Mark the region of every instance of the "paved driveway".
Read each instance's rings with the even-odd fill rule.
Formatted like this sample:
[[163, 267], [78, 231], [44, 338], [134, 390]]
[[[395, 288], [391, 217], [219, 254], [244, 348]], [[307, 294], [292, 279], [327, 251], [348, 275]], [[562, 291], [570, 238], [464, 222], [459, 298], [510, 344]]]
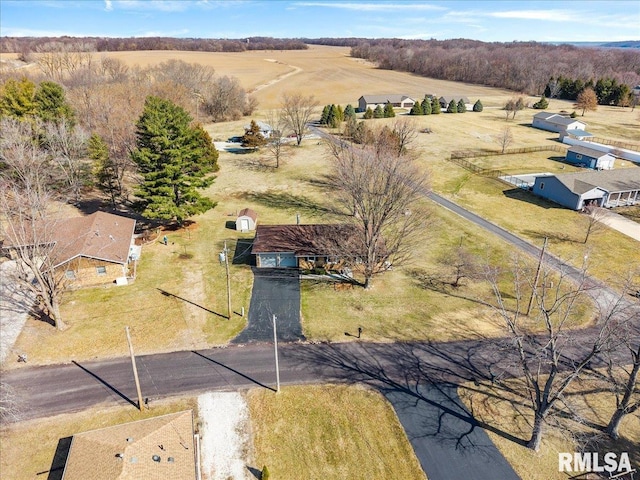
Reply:
[[248, 319], [248, 326], [231, 342], [236, 343], [261, 342], [273, 342], [273, 330], [272, 315], [276, 314], [278, 339], [282, 341], [293, 341], [304, 340], [300, 320], [300, 282], [297, 270], [257, 268], [253, 267], [254, 281]]
[[385, 395], [392, 404], [404, 428], [422, 467], [430, 480], [458, 480], [462, 479], [485, 480], [516, 480], [520, 478], [498, 450], [483, 429], [469, 422], [469, 413], [460, 408], [461, 402], [453, 386], [426, 385], [420, 387], [420, 393], [426, 400], [419, 400], [415, 397], [404, 392], [396, 391], [385, 392]]

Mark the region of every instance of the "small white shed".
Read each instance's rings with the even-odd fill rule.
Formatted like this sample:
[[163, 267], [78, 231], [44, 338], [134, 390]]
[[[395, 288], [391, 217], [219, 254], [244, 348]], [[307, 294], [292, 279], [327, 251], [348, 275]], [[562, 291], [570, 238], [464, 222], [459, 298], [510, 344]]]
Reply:
[[243, 232], [255, 230], [257, 221], [257, 213], [253, 210], [249, 208], [245, 208], [240, 211], [236, 221], [236, 230]]

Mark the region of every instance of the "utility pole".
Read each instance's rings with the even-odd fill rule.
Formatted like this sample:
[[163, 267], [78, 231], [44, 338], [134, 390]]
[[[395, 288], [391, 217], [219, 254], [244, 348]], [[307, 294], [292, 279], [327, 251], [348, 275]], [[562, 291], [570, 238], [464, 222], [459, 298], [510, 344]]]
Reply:
[[276, 371], [276, 393], [280, 393], [280, 383], [279, 362], [278, 357], [277, 338], [276, 321], [277, 317], [274, 315], [272, 315], [273, 324], [274, 340], [275, 361]]
[[225, 239], [224, 248], [225, 266], [226, 270], [227, 288], [228, 318], [230, 321], [232, 315], [231, 304], [231, 290], [230, 273], [229, 268], [227, 243]]
[[137, 391], [138, 399], [138, 406], [140, 411], [144, 410], [143, 409], [143, 403], [140, 385], [136, 363], [132, 344], [130, 336], [129, 328], [127, 325], [125, 328], [129, 349], [132, 365], [135, 382]]
[[530, 314], [535, 294], [536, 294], [537, 286], [540, 274], [541, 268], [542, 263], [546, 248], [548, 239], [548, 237], [545, 237], [538, 264], [537, 268], [534, 282], [531, 295], [527, 309], [527, 316]]

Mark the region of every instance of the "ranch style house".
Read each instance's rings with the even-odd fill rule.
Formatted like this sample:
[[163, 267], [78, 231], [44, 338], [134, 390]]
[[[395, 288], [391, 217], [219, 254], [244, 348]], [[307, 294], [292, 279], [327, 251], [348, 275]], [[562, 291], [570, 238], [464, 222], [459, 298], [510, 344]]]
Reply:
[[385, 94], [381, 95], [364, 95], [359, 98], [358, 103], [358, 111], [363, 112], [369, 108], [374, 109], [378, 106], [384, 108], [386, 104], [390, 103], [395, 108], [400, 108], [411, 109], [417, 101], [407, 95], [397, 94]]
[[[83, 217], [74, 217], [53, 222], [47, 225], [36, 226], [37, 244], [44, 246], [56, 271], [65, 276], [66, 285], [70, 288], [99, 285], [111, 283], [126, 284], [126, 278], [130, 276], [129, 266], [140, 256], [140, 247], [135, 245], [134, 233], [136, 220], [104, 212], [96, 212]], [[21, 241], [7, 239], [2, 251], [10, 257], [15, 258], [17, 250], [34, 244], [33, 236], [30, 240], [20, 239]]]
[[[345, 244], [353, 235], [353, 231], [349, 226], [338, 224], [319, 224], [299, 225], [258, 225], [251, 253], [256, 256], [256, 267], [261, 268], [294, 268], [311, 269], [317, 267], [339, 270], [344, 263]], [[348, 256], [356, 256], [354, 247]]]
[[533, 193], [568, 208], [575, 210], [580, 210], [587, 206], [592, 205], [609, 208], [620, 206], [628, 206], [640, 204], [640, 168], [633, 167], [602, 171], [592, 171], [539, 176], [535, 178], [535, 182], [532, 188]]

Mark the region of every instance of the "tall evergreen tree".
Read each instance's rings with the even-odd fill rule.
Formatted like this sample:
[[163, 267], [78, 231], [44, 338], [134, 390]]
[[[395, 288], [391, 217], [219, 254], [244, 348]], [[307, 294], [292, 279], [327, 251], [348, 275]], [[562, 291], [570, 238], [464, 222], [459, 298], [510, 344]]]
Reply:
[[40, 83], [35, 92], [34, 98], [35, 114], [40, 117], [43, 121], [48, 121], [57, 122], [64, 119], [72, 126], [74, 122], [74, 113], [72, 108], [66, 99], [64, 90], [62, 86], [54, 82], [45, 81]]
[[473, 111], [476, 112], [482, 112], [483, 110], [483, 106], [481, 101], [479, 100], [477, 100], [474, 105], [473, 107]]
[[423, 115], [423, 112], [421, 107], [421, 103], [418, 101], [416, 101], [409, 113], [411, 115]]
[[463, 99], [460, 99], [457, 104], [457, 112], [460, 113], [464, 113], [467, 111], [466, 106], [466, 105]]
[[97, 186], [102, 190], [109, 195], [112, 204], [115, 208], [117, 196], [121, 193], [117, 176], [117, 170], [113, 162], [110, 157], [108, 145], [99, 135], [94, 133], [88, 140], [87, 149], [88, 156], [94, 163], [93, 168], [93, 172], [97, 180]]
[[367, 108], [363, 116], [364, 119], [370, 119], [374, 118], [374, 113], [371, 107], [367, 107]]
[[385, 105], [384, 110], [384, 118], [391, 118], [395, 117], [395, 112], [391, 103], [387, 102]]
[[432, 114], [440, 114], [441, 112], [441, 107], [439, 101], [439, 99], [434, 96], [431, 101], [432, 107]]
[[5, 116], [15, 117], [21, 119], [27, 116], [33, 115], [35, 111], [34, 94], [35, 96], [36, 85], [25, 77], [20, 80], [12, 78], [7, 79], [0, 87], [0, 117]]
[[536, 102], [531, 106], [535, 109], [546, 109], [548, 106], [548, 101], [545, 96], [546, 95], [542, 95], [542, 97]]
[[328, 124], [328, 120], [330, 108], [330, 105], [325, 105], [322, 112], [320, 120], [320, 122], [322, 125], [326, 125]]
[[452, 99], [448, 105], [446, 112], [449, 113], [457, 113], [457, 103]]
[[427, 97], [426, 95], [421, 104], [421, 109], [423, 113], [423, 115], [430, 115], [432, 112], [432, 108], [431, 101], [428, 96]]
[[374, 110], [373, 113], [373, 118], [384, 118], [384, 111], [382, 107], [378, 104]]
[[262, 134], [260, 128], [255, 120], [251, 120], [250, 127], [245, 133], [242, 138], [242, 146], [246, 148], [257, 149], [262, 146], [266, 145], [266, 140]]
[[[140, 209], [143, 215], [149, 218], [168, 220], [175, 220], [180, 224], [189, 216], [204, 212], [214, 207], [215, 203], [200, 194], [197, 189], [208, 187], [214, 178], [206, 175], [215, 169], [211, 164], [211, 149], [216, 147], [204, 145], [205, 136], [195, 128], [190, 126], [191, 118], [185, 110], [169, 101], [158, 97], [150, 96], [146, 100], [143, 112], [137, 123], [137, 147], [132, 153], [132, 158], [138, 166], [142, 179], [136, 193], [141, 200]], [[206, 159], [201, 159], [204, 152]]]
[[355, 120], [356, 116], [356, 113], [354, 107], [350, 104], [349, 104], [345, 107], [344, 114], [344, 118], [347, 122], [352, 116]]

